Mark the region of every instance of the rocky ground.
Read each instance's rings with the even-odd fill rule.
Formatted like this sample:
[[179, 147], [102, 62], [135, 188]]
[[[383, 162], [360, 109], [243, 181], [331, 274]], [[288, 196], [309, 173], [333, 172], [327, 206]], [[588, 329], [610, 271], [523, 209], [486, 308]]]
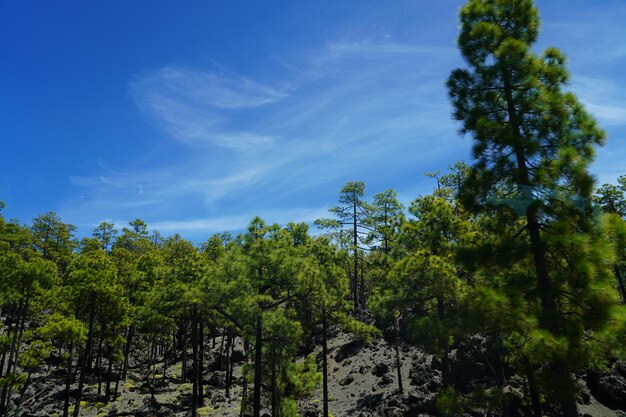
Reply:
[[[405, 393], [399, 393], [394, 347], [381, 338], [367, 346], [344, 333], [338, 333], [329, 339], [329, 407], [333, 417], [425, 417], [438, 415], [434, 399], [435, 393], [441, 386], [440, 364], [430, 356], [412, 347], [402, 346], [402, 365], [401, 376]], [[106, 403], [97, 394], [97, 384], [91, 380], [86, 387], [80, 415], [85, 417], [126, 416], [156, 417], [177, 416], [189, 416], [191, 384], [179, 382], [181, 363], [169, 366], [165, 374], [157, 374], [153, 400], [149, 384], [144, 383], [145, 376], [131, 369], [127, 380], [121, 383], [120, 396], [114, 401]], [[616, 362], [609, 374], [580, 374], [581, 391], [579, 409], [583, 417], [626, 417], [626, 363]], [[17, 415], [28, 417], [58, 417], [62, 409], [63, 387], [63, 370], [35, 374], [26, 390], [22, 407]], [[241, 366], [236, 366], [234, 378], [237, 382], [232, 388], [230, 397], [226, 397], [224, 371], [209, 370], [204, 377], [207, 401], [198, 411], [199, 416], [217, 416], [232, 417], [239, 416], [242, 391]], [[472, 386], [477, 381], [488, 383], [489, 378], [485, 363], [470, 353], [457, 352], [456, 359], [459, 370], [455, 376], [461, 384]], [[321, 389], [301, 403], [303, 417], [316, 417], [321, 415]], [[512, 375], [506, 388], [512, 392], [523, 392], [523, 380]], [[477, 408], [465, 415], [472, 417], [499, 415], [500, 411]], [[318, 345], [315, 354], [320, 358], [321, 350]]]

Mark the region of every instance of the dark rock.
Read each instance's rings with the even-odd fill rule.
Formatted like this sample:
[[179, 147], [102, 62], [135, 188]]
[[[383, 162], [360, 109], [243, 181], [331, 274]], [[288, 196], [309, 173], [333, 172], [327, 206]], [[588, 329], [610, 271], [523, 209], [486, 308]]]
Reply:
[[143, 382], [139, 387], [139, 391], [143, 394], [148, 394], [153, 391], [154, 388], [153, 387], [149, 382]]
[[[373, 410], [380, 406], [382, 402], [384, 397], [384, 393], [377, 393], [375, 394], [366, 395], [357, 400], [357, 409]], [[373, 387], [373, 391], [377, 391], [375, 387]]]
[[616, 409], [626, 410], [626, 379], [624, 378], [616, 372], [607, 374], [596, 374], [590, 372], [588, 375], [587, 384], [593, 396], [601, 403], [609, 408]]
[[165, 406], [162, 406], [157, 412], [157, 417], [169, 417], [175, 414], [174, 410], [171, 409]]
[[233, 364], [237, 364], [241, 363], [245, 361], [245, 355], [243, 351], [239, 350], [234, 350], [232, 353], [231, 357], [231, 361]]
[[443, 370], [443, 365], [441, 359], [435, 356], [433, 356], [431, 362], [431, 369], [435, 370], [439, 370], [439, 371]]
[[406, 403], [409, 404], [415, 404], [419, 403], [419, 402], [423, 396], [421, 392], [413, 391], [407, 395]]
[[374, 376], [381, 377], [384, 375], [389, 372], [389, 367], [388, 365], [383, 363], [378, 363], [374, 368], [372, 372]]
[[339, 381], [339, 385], [344, 386], [351, 384], [354, 380], [354, 378], [352, 375], [348, 375]]
[[379, 383], [379, 386], [385, 386], [390, 385], [393, 381], [393, 379], [390, 375], [386, 374], [385, 374], [382, 378]]
[[438, 414], [434, 397], [429, 397], [417, 396], [413, 394], [409, 394], [409, 401], [404, 412], [404, 416], [409, 417], [409, 416], [414, 417], [420, 414]]
[[583, 390], [580, 394], [580, 396], [582, 403], [587, 405], [590, 404], [591, 400], [590, 394], [588, 392], [584, 391]]
[[387, 403], [387, 406], [392, 407], [398, 407], [400, 403], [399, 403], [398, 399], [391, 397]]
[[216, 387], [225, 387], [226, 385], [225, 375], [221, 372], [214, 372], [209, 378], [206, 384]]
[[619, 360], [615, 362], [613, 366], [613, 370], [618, 374], [624, 378], [626, 378], [626, 361], [623, 361]]
[[426, 387], [428, 391], [433, 393], [436, 392], [441, 385], [439, 382], [434, 379], [432, 379], [427, 383], [425, 387]]
[[146, 405], [143, 406], [139, 408], [134, 411], [134, 416], [137, 417], [147, 417], [150, 413], [150, 408]]
[[409, 374], [410, 380], [410, 385], [417, 386], [423, 385], [429, 383], [433, 378], [433, 376], [429, 370], [423, 367], [416, 367], [412, 368]]
[[438, 410], [436, 404], [435, 398], [434, 396], [431, 398], [424, 398], [420, 404], [418, 405], [418, 409], [420, 409], [422, 413], [434, 414], [438, 414]]
[[310, 407], [308, 407], [303, 410], [303, 416], [306, 417], [318, 417], [319, 413], [320, 414], [318, 410], [316, 408]]
[[388, 417], [403, 417], [404, 413], [403, 412], [400, 408], [394, 407], [390, 407], [385, 410], [385, 416]]
[[354, 340], [347, 343], [340, 347], [335, 356], [335, 360], [338, 362], [342, 362], [346, 359], [355, 355], [364, 347], [364, 342], [358, 340]]
[[484, 416], [484, 412], [481, 410], [469, 409], [466, 414], [470, 417], [482, 417]]
[[[220, 371], [224, 369], [226, 364], [225, 358], [220, 355], [215, 355], [211, 361], [209, 363], [207, 367], [208, 370], [213, 372]], [[191, 369], [190, 372], [192, 371]]]

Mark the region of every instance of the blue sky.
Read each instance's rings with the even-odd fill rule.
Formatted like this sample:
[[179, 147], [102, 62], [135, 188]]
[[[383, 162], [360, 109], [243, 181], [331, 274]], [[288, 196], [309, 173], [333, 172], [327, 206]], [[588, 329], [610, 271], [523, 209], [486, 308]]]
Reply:
[[[364, 180], [368, 196], [393, 187], [405, 204], [434, 185], [423, 173], [443, 169], [456, 161], [470, 158], [471, 137], [458, 137], [444, 83], [452, 69], [463, 65], [455, 44], [458, 31], [457, 12], [462, 0], [416, 1], [153, 1], [62, 1], [0, 0], [0, 171], [0, 199], [8, 203], [4, 215], [26, 223], [41, 212], [55, 211], [86, 236], [103, 219], [121, 225], [138, 217], [165, 234], [179, 233], [198, 243], [217, 231], [241, 229], [256, 214], [272, 222], [309, 221], [322, 216], [335, 204], [340, 187], [348, 181]], [[607, 145], [600, 150], [592, 170], [602, 184], [626, 173], [626, 25], [626, 1], [541, 0], [542, 32], [537, 47], [557, 46], [569, 56], [571, 87], [608, 133]]]

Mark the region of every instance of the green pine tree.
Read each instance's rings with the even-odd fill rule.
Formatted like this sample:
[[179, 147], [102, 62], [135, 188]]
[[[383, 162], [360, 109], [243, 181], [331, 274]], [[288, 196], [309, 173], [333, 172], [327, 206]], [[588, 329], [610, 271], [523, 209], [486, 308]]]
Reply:
[[536, 325], [525, 326], [523, 333], [525, 354], [542, 374], [542, 388], [549, 399], [559, 403], [564, 417], [578, 416], [575, 398], [576, 386], [569, 373], [597, 360], [600, 350], [597, 346], [598, 337], [614, 319], [618, 297], [612, 286], [611, 263], [605, 254], [605, 238], [599, 231], [591, 207], [593, 180], [587, 169], [593, 158], [594, 146], [603, 144], [604, 134], [574, 95], [563, 90], [569, 78], [563, 53], [551, 47], [538, 56], [531, 49], [539, 34], [539, 16], [532, 0], [469, 0], [460, 12], [461, 28], [458, 45], [469, 68], [455, 70], [447, 83], [454, 108], [454, 117], [462, 123], [461, 132], [471, 134], [474, 140], [473, 154], [475, 162], [465, 181], [462, 194], [466, 205], [477, 212], [489, 213], [503, 224], [513, 224], [516, 216], [521, 216], [521, 229], [511, 236], [503, 236], [502, 242], [518, 240], [522, 246], [508, 257], [511, 270], [526, 268], [528, 285], [517, 285], [510, 274], [504, 274], [503, 290], [523, 291], [529, 323], [535, 318]]

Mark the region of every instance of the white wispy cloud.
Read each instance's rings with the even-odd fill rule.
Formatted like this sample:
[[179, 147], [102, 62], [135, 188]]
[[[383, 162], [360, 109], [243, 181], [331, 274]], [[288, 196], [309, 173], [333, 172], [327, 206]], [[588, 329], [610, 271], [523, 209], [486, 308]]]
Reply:
[[[242, 230], [246, 228], [254, 216], [246, 214], [234, 215], [218, 216], [207, 218], [188, 219], [156, 222], [150, 225], [151, 229], [167, 233], [184, 232], [195, 232], [214, 233], [224, 231]], [[310, 223], [319, 218], [327, 216], [328, 211], [326, 207], [320, 208], [292, 208], [285, 210], [273, 210], [269, 211], [265, 210], [254, 214], [260, 217], [269, 224], [276, 223], [284, 225], [290, 222], [301, 222]]]
[[341, 184], [349, 180], [363, 180], [388, 184], [398, 177], [418, 177], [440, 158], [460, 158], [470, 143], [460, 145], [451, 119], [444, 85], [446, 69], [455, 66], [453, 50], [417, 47], [384, 39], [380, 41], [336, 42], [291, 63], [298, 71], [279, 72], [271, 82], [254, 81], [242, 76], [224, 77], [218, 73], [172, 66], [162, 68], [134, 81], [130, 88], [139, 108], [158, 127], [188, 147], [181, 159], [160, 161], [149, 169], [106, 169], [106, 183], [98, 176], [71, 179], [73, 184], [92, 188], [92, 196], [66, 210], [86, 212], [107, 212], [108, 216], [135, 218], [128, 211], [138, 210], [146, 220], [157, 219], [149, 225], [165, 232], [236, 229], [245, 226], [253, 215], [267, 213], [269, 221], [311, 220], [326, 215], [316, 208], [315, 216], [307, 214], [302, 205], [318, 207], [324, 200], [330, 207]]
[[588, 110], [604, 125], [626, 125], [626, 95], [620, 85], [614, 80], [607, 78], [584, 76], [576, 76], [574, 80], [572, 87]]
[[172, 66], [167, 66], [136, 81], [131, 86], [139, 95], [147, 91], [153, 94], [157, 93], [166, 96], [172, 96], [198, 104], [227, 109], [238, 109], [258, 106], [274, 102], [284, 98], [286, 94], [266, 85], [254, 81], [244, 77], [229, 78], [213, 73]]
[[271, 143], [272, 137], [239, 130], [236, 124], [236, 118], [229, 113], [253, 109], [279, 101], [284, 98], [286, 94], [266, 85], [241, 77], [234, 79], [221, 76], [217, 74], [172, 66], [168, 66], [143, 77], [131, 84], [131, 91], [142, 111], [174, 137], [190, 145], [210, 144], [221, 147], [241, 150]]

